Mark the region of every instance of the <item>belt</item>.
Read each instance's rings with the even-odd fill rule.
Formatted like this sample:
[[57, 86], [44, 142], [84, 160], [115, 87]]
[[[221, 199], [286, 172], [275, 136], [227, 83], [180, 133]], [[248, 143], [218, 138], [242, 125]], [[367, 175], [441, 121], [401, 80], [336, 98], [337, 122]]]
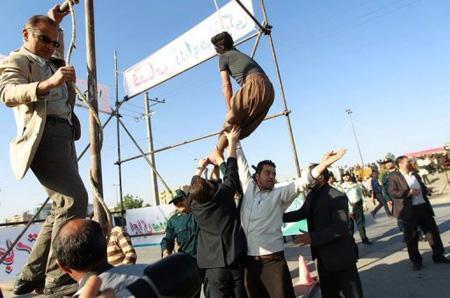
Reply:
[[254, 260], [262, 261], [266, 261], [281, 260], [285, 258], [284, 256], [284, 252], [283, 251], [279, 251], [281, 252], [278, 252], [266, 255], [258, 256], [247, 256], [250, 258]]
[[68, 119], [57, 117], [51, 116], [47, 116], [47, 122], [56, 123], [66, 124], [70, 125], [70, 123]]

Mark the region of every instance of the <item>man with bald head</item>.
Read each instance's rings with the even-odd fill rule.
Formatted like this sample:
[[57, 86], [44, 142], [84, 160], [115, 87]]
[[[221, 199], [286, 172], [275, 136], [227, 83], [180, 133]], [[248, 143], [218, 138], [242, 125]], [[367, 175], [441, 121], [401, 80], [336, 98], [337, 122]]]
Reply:
[[0, 100], [7, 106], [13, 108], [17, 129], [17, 135], [10, 143], [11, 166], [16, 179], [21, 180], [29, 169], [31, 169], [52, 201], [52, 209], [43, 226], [29, 256], [27, 264], [23, 267], [14, 287], [14, 294], [21, 295], [44, 288], [44, 294], [49, 297], [60, 297], [76, 289], [77, 285], [70, 277], [59, 269], [51, 250], [52, 240], [63, 223], [71, 218], [85, 218], [88, 200], [87, 192], [79, 175], [74, 141], [80, 138], [81, 130], [79, 121], [73, 111], [76, 97], [74, 88], [71, 83], [76, 81], [75, 68], [66, 65], [64, 59], [63, 33], [59, 26], [68, 12], [61, 12], [58, 5], [48, 11], [48, 16], [38, 15], [31, 17], [25, 24], [22, 30], [23, 46], [6, 57], [0, 65]]
[[87, 280], [92, 274], [99, 275], [102, 280], [102, 290], [105, 288], [112, 288], [117, 291], [119, 291], [126, 286], [135, 281], [144, 274], [144, 270], [148, 265], [143, 264], [137, 265], [122, 265], [115, 267], [107, 262], [107, 244], [105, 235], [100, 225], [95, 221], [88, 219], [73, 219], [64, 224], [59, 231], [54, 239], [53, 246], [54, 254], [57, 260], [58, 266], [73, 279], [78, 282], [78, 293], [81, 293], [84, 286]]

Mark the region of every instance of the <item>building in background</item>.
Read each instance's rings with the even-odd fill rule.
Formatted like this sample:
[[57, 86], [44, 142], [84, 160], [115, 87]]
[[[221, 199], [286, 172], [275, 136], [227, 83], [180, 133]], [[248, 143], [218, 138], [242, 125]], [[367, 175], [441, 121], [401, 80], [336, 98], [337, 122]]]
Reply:
[[175, 188], [170, 189], [170, 191], [167, 190], [161, 191], [159, 193], [160, 204], [162, 205], [166, 205], [172, 198], [172, 193], [176, 191], [174, 190], [180, 189], [184, 191], [186, 193], [188, 193], [189, 189], [189, 185], [183, 185]]

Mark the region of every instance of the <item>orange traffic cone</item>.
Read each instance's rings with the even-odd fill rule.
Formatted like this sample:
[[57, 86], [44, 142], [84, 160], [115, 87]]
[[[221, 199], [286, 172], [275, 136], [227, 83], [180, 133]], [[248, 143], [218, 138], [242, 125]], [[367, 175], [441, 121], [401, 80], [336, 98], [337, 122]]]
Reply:
[[312, 278], [309, 271], [308, 267], [302, 255], [300, 255], [299, 258], [299, 285], [308, 286], [310, 286], [314, 284], [315, 282]]

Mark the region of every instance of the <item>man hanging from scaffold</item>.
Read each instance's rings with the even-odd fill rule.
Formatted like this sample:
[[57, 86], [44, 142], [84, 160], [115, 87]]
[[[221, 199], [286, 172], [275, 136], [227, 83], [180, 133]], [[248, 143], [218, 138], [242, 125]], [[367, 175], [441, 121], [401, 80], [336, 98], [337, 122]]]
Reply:
[[61, 12], [58, 5], [50, 9], [47, 16], [37, 15], [30, 18], [22, 30], [23, 46], [9, 55], [0, 66], [0, 99], [7, 106], [13, 108], [17, 127], [17, 135], [11, 143], [11, 164], [15, 177], [20, 180], [30, 167], [52, 201], [52, 210], [44, 223], [26, 264], [16, 282], [14, 289], [15, 295], [20, 295], [44, 288], [44, 294], [48, 297], [58, 297], [74, 293], [78, 287], [77, 283], [59, 269], [51, 249], [53, 239], [61, 226], [68, 220], [75, 218], [85, 218], [87, 209], [88, 195], [78, 172], [77, 160], [74, 141], [80, 138], [81, 130], [79, 121], [73, 111], [76, 95], [71, 83], [76, 81], [75, 69], [71, 66], [65, 66], [64, 60], [63, 33], [59, 26], [62, 20], [69, 12]]
[[[228, 144], [224, 131], [229, 131], [232, 126], [237, 125], [241, 127], [240, 139], [247, 137], [259, 126], [266, 116], [274, 100], [274, 90], [270, 81], [261, 67], [250, 57], [237, 50], [234, 46], [234, 42], [231, 36], [228, 32], [223, 32], [212, 37], [211, 41], [219, 55], [219, 66], [222, 83], [222, 89], [225, 99], [227, 107], [227, 112], [224, 125], [217, 144], [216, 148], [221, 154]], [[230, 79], [230, 74], [240, 86], [239, 90], [233, 95], [232, 85]]]

